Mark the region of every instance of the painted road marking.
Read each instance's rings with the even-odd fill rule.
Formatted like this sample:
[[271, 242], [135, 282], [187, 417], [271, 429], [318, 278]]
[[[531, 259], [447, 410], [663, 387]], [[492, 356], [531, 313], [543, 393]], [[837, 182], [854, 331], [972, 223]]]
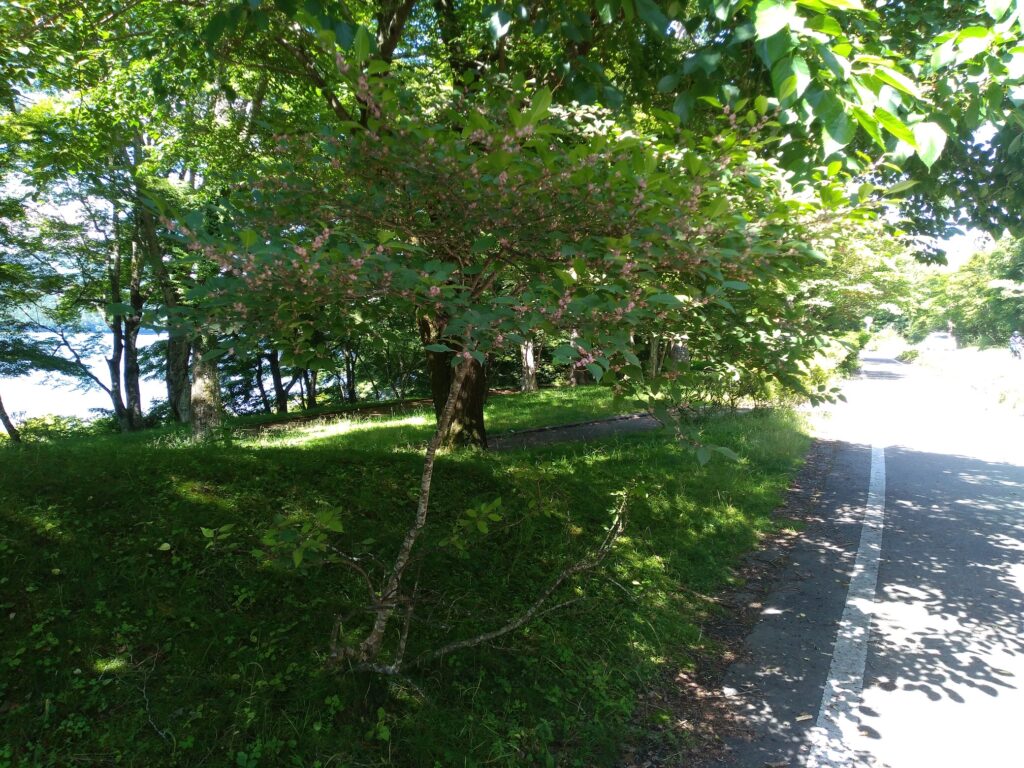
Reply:
[[871, 467], [867, 502], [863, 520], [861, 537], [845, 606], [834, 647], [828, 679], [825, 686], [816, 723], [809, 733], [810, 751], [806, 764], [808, 768], [845, 768], [866, 764], [862, 758], [858, 758], [850, 745], [858, 734], [857, 709], [860, 703], [866, 663], [872, 608], [875, 598], [884, 523], [885, 489], [885, 448], [873, 445], [871, 453]]

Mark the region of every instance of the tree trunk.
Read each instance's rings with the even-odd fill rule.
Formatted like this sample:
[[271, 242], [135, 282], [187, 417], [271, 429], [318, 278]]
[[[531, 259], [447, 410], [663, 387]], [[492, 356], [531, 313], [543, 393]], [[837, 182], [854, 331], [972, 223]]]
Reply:
[[[589, 379], [589, 374], [585, 369], [577, 367], [574, 362], [570, 368], [569, 374], [567, 382], [569, 386], [575, 386], [588, 383]], [[570, 336], [570, 342], [574, 347], [579, 336], [577, 330], [572, 330]]]
[[188, 423], [190, 415], [190, 364], [191, 344], [186, 331], [178, 325], [175, 315], [181, 303], [181, 298], [178, 288], [174, 285], [164, 261], [153, 215], [144, 206], [138, 205], [136, 211], [141, 243], [152, 267], [167, 314], [168, 343], [166, 348], [165, 377], [169, 406], [175, 420], [181, 423]]
[[130, 430], [140, 429], [143, 424], [140, 378], [137, 341], [141, 326], [144, 298], [141, 292], [142, 265], [139, 253], [133, 243], [130, 275], [129, 298], [132, 309], [131, 315], [124, 318], [124, 346], [123, 377], [126, 400], [126, 419]]
[[9, 416], [3, 404], [2, 399], [0, 399], [0, 419], [11, 441], [15, 443], [21, 443], [21, 438], [20, 433]]
[[174, 419], [180, 423], [188, 423], [190, 419], [191, 383], [189, 372], [191, 352], [191, 344], [189, 340], [183, 333], [172, 328], [169, 332], [166, 355], [165, 374], [169, 405]]
[[537, 379], [536, 375], [537, 371], [534, 354], [534, 344], [532, 340], [527, 340], [520, 346], [521, 366], [521, 379], [520, 388], [522, 392], [532, 392], [538, 389]]
[[195, 340], [192, 370], [192, 381], [190, 410], [193, 437], [204, 439], [220, 428], [222, 415], [221, 398], [216, 363], [213, 359], [203, 359], [205, 353], [213, 346], [213, 339], [200, 337]]
[[303, 371], [303, 379], [305, 387], [306, 397], [306, 407], [309, 409], [316, 408], [318, 404], [317, 399], [318, 391], [317, 387], [318, 371], [307, 369]]
[[272, 410], [263, 380], [264, 375], [263, 370], [263, 356], [257, 356], [257, 365], [255, 375], [255, 382], [259, 392], [263, 409], [266, 414], [270, 414]]
[[344, 352], [345, 364], [345, 372], [344, 376], [345, 384], [345, 400], [350, 403], [357, 403], [356, 375], [355, 371], [356, 359], [356, 354], [348, 350]]
[[648, 364], [648, 373], [650, 378], [653, 379], [660, 373], [662, 349], [660, 337], [652, 333], [650, 340], [650, 346]]
[[276, 410], [278, 414], [286, 414], [288, 411], [288, 391], [284, 385], [280, 365], [280, 360], [276, 350], [272, 350], [267, 356], [272, 378], [275, 395]]
[[[442, 442], [445, 447], [461, 446], [476, 446], [487, 449], [487, 444], [484, 417], [484, 406], [487, 389], [486, 376], [483, 366], [474, 359], [467, 370], [454, 405], [454, 411]], [[453, 381], [453, 354], [449, 352], [435, 352], [427, 350], [427, 366], [431, 384], [432, 398], [436, 417], [440, 421]], [[442, 337], [442, 327], [433, 317], [421, 316], [419, 323], [421, 337], [425, 344], [441, 343]]]
[[124, 346], [123, 327], [121, 315], [115, 315], [110, 324], [112, 335], [112, 345], [111, 356], [106, 361], [110, 377], [110, 385], [109, 394], [112, 404], [115, 418], [121, 431], [129, 431], [130, 427], [127, 412], [122, 394], [122, 365]]

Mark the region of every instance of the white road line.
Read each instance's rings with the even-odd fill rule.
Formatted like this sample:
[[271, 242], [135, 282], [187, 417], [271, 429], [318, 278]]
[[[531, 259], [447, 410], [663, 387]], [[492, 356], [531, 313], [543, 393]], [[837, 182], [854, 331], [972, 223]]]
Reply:
[[832, 661], [816, 722], [809, 735], [811, 749], [806, 764], [807, 768], [846, 768], [866, 764], [857, 757], [850, 745], [858, 734], [857, 711], [862, 693], [870, 629], [871, 610], [875, 597], [884, 523], [885, 485], [885, 457], [884, 448], [873, 445], [867, 503], [863, 520], [861, 537], [844, 610], [833, 651]]

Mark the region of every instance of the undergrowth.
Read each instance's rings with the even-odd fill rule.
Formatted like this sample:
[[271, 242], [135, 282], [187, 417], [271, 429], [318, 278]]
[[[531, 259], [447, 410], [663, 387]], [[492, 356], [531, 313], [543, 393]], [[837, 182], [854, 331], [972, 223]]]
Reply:
[[[4, 449], [0, 483], [0, 617], [0, 766], [130, 765], [135, 766], [336, 766], [614, 765], [629, 731], [637, 692], [666, 665], [685, 666], [702, 644], [701, 622], [717, 608], [709, 596], [729, 582], [731, 565], [775, 524], [770, 516], [807, 446], [798, 423], [784, 413], [711, 416], [703, 425], [706, 441], [736, 450], [739, 464], [718, 457], [702, 468], [666, 433], [499, 453], [468, 451], [443, 456], [437, 465], [432, 523], [415, 568], [420, 595], [410, 634], [411, 654], [496, 626], [531, 602], [564, 566], [592, 549], [602, 536], [620, 492], [629, 492], [627, 531], [601, 569], [558, 594], [563, 606], [495, 643], [452, 655], [399, 679], [329, 671], [322, 665], [335, 611], [360, 608], [359, 586], [348, 571], [275, 564], [252, 555], [274, 520], [331, 510], [342, 521], [339, 546], [388, 558], [409, 520], [429, 421], [421, 415], [305, 426], [223, 444], [193, 445], [165, 433], [96, 437]], [[564, 397], [543, 392], [518, 410], [498, 397], [488, 406], [494, 431], [607, 415], [612, 403], [592, 404], [579, 392]], [[465, 515], [500, 497], [500, 519], [466, 534]]]

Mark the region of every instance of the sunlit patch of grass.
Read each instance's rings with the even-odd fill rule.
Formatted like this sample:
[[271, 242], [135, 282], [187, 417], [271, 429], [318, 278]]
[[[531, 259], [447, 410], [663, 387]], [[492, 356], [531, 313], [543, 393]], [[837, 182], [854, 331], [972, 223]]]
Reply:
[[128, 661], [124, 656], [116, 656], [115, 657], [98, 659], [94, 662], [93, 667], [95, 671], [101, 674], [121, 673], [127, 669]]

